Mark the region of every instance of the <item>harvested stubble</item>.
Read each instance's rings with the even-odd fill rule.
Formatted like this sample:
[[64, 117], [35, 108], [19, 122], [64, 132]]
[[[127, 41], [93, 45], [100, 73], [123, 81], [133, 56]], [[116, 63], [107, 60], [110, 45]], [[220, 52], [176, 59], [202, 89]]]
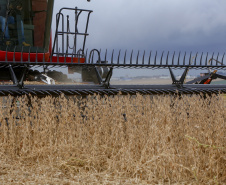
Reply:
[[96, 96], [81, 100], [74, 98], [67, 99], [63, 97], [57, 98], [46, 97], [42, 99], [32, 98], [30, 107], [26, 97], [18, 98], [16, 104], [11, 104], [11, 99], [1, 108], [0, 115], [0, 183], [32, 182], [43, 184], [51, 183], [56, 184], [96, 184], [130, 184], [134, 183], [155, 184], [159, 183], [176, 184], [222, 184], [226, 183], [226, 125], [226, 114], [225, 103], [222, 97], [213, 96], [204, 99], [197, 96], [179, 98], [158, 96], [154, 97], [139, 95], [135, 97], [126, 96], [104, 97]]

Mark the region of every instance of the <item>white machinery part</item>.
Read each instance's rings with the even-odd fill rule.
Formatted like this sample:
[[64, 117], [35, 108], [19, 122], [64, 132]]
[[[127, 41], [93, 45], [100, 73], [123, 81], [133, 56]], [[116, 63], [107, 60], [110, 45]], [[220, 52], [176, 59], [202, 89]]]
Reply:
[[55, 80], [48, 76], [44, 74], [41, 74], [41, 79], [44, 83], [48, 84], [53, 85], [55, 84]]

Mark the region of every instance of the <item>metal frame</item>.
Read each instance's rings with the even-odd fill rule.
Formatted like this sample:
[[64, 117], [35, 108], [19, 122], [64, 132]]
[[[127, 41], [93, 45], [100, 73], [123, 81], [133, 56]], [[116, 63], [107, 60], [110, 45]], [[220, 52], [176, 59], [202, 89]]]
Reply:
[[[81, 50], [84, 57], [84, 52], [85, 48], [86, 38], [89, 34], [88, 33], [87, 34], [90, 15], [93, 12], [90, 10], [79, 9], [76, 7], [74, 8], [61, 8], [59, 12], [59, 13], [56, 14], [56, 30], [54, 39], [52, 56], [56, 54], [56, 55], [65, 56], [65, 57], [70, 56], [77, 56], [77, 50], [78, 52], [78, 57]], [[66, 10], [73, 11], [75, 16], [75, 22], [74, 27], [75, 31], [73, 32], [70, 31], [70, 25], [71, 27], [69, 20], [69, 15], [66, 15], [66, 31], [65, 28], [65, 15], [62, 13]], [[78, 23], [79, 17], [83, 12], [87, 12], [87, 19], [85, 27], [85, 32], [79, 32], [78, 27]], [[69, 50], [70, 46], [69, 45], [68, 37], [69, 35], [73, 35], [74, 37], [74, 43], [73, 50], [70, 54]], [[77, 49], [77, 40], [78, 36], [82, 36], [84, 37], [83, 44], [82, 48]], [[62, 38], [62, 42], [61, 44], [62, 48], [62, 52], [60, 52], [58, 51], [59, 45], [58, 41], [60, 35]], [[59, 31], [60, 27], [60, 21], [61, 23], [61, 31]], [[66, 52], [63, 50], [65, 50], [64, 46], [66, 46]], [[66, 37], [66, 44], [65, 41], [65, 35]]]
[[[211, 94], [226, 93], [226, 85], [215, 85], [193, 84], [209, 78], [219, 78], [226, 79], [226, 77], [212, 72], [205, 76], [193, 80], [189, 82], [185, 83], [185, 79], [189, 69], [225, 69], [226, 67], [224, 59], [225, 53], [221, 55], [219, 53], [215, 56], [214, 52], [209, 58], [209, 53], [201, 53], [200, 55], [197, 53], [193, 56], [192, 52], [182, 54], [181, 52], [177, 53], [163, 52], [160, 53], [151, 51], [149, 52], [144, 51], [141, 56], [139, 50], [135, 56], [133, 49], [128, 55], [128, 51], [117, 51], [113, 50], [109, 54], [106, 49], [102, 54], [101, 50], [93, 49], [89, 52], [87, 49], [85, 53], [85, 46], [90, 15], [93, 11], [80, 9], [76, 8], [62, 8], [56, 16], [57, 24], [53, 47], [53, 51], [48, 60], [45, 57], [47, 53], [42, 53], [43, 58], [40, 60], [39, 48], [36, 48], [36, 53], [31, 53], [31, 47], [22, 47], [20, 52], [16, 52], [18, 48], [14, 47], [14, 52], [10, 51], [6, 48], [4, 59], [0, 61], [0, 67], [7, 66], [9, 69], [13, 85], [0, 85], [0, 96], [6, 96], [10, 95], [15, 96], [28, 95], [32, 95], [41, 97], [50, 95], [53, 96], [58, 96], [63, 93], [66, 95], [75, 95], [84, 96], [97, 94], [104, 95], [114, 95], [118, 94], [127, 95], [134, 95], [138, 93], [145, 95], [168, 94], [198, 94], [202, 93], [207, 94]], [[97, 85], [24, 85], [24, 79], [29, 68], [34, 66], [51, 67], [51, 66], [83, 68], [94, 68], [99, 84]], [[172, 81], [172, 85], [111, 85], [110, 82], [114, 68], [129, 68], [162, 69], [166, 68], [170, 70]], [[75, 32], [70, 31], [69, 15], [66, 16], [66, 31], [65, 28], [65, 17], [62, 12], [66, 10], [74, 12], [75, 18]], [[80, 15], [85, 12], [87, 13], [87, 19], [84, 33], [80, 33], [77, 28]], [[179, 80], [176, 79], [172, 69], [184, 69], [183, 74]], [[69, 46], [68, 35], [74, 35], [74, 45], [71, 52], [69, 52]], [[15, 75], [14, 68], [19, 66], [23, 68], [20, 79]], [[82, 48], [77, 48], [77, 37], [82, 36], [84, 37]], [[104, 80], [99, 72], [99, 71], [100, 68], [109, 70]], [[62, 36], [62, 50], [60, 53], [58, 46], [59, 36]], [[20, 61], [15, 61], [15, 55], [18, 55], [19, 53], [21, 57]], [[77, 59], [77, 62], [76, 62], [72, 59]], [[59, 29], [61, 24], [61, 32]], [[67, 58], [71, 59], [68, 62]]]
[[[113, 49], [111, 54], [108, 54], [107, 49], [103, 56], [100, 51], [102, 50], [92, 49], [88, 56], [88, 50], [85, 52], [81, 50], [76, 54], [71, 53], [70, 62], [64, 61], [60, 63], [60, 59], [62, 55], [66, 58], [69, 54], [68, 53], [54, 52], [54, 57], [52, 54], [46, 62], [45, 58], [45, 54], [49, 53], [38, 53], [39, 49], [37, 46], [35, 53], [30, 51], [31, 47], [14, 47], [14, 51], [10, 51], [6, 48], [4, 60], [0, 60], [0, 65], [10, 64], [17, 65], [23, 65], [25, 64], [33, 66], [38, 65], [65, 65], [72, 66], [70, 65], [79, 66], [98, 66], [120, 68], [148, 68], [157, 69], [172, 68], [207, 69], [226, 69], [225, 54], [224, 52], [221, 56], [219, 52], [215, 57], [214, 52], [209, 58], [209, 53], [203, 54], [205, 53], [200, 54], [196, 53], [194, 58], [192, 61], [192, 52], [188, 58], [185, 51], [183, 58], [180, 53], [173, 52], [171, 56], [169, 51], [165, 56], [163, 51], [160, 55], [156, 50], [154, 57], [152, 57], [152, 50], [148, 56], [146, 56], [144, 51], [142, 58], [139, 55], [139, 50], [135, 58], [133, 55], [133, 49], [130, 54], [130, 58], [127, 58], [127, 51], [125, 51], [124, 56], [121, 56], [121, 50], [117, 55]], [[23, 56], [23, 54], [27, 54], [27, 58], [25, 61], [22, 56], [20, 62], [15, 60], [15, 54], [19, 54]], [[13, 59], [8, 61], [8, 55], [13, 53]], [[95, 62], [94, 51], [97, 51], [98, 58]], [[31, 56], [35, 54], [35, 62], [30, 60]], [[37, 54], [42, 54], [43, 58], [41, 61], [37, 58], [41, 55]], [[74, 58], [78, 59], [77, 63], [72, 62]], [[83, 63], [79, 60], [82, 59], [84, 58], [87, 60]], [[21, 48], [20, 52], [16, 52], [17, 48]], [[100, 61], [107, 61], [104, 63], [98, 61]], [[218, 57], [222, 56], [220, 60]], [[89, 55], [88, 60], [87, 59]]]
[[173, 95], [190, 94], [198, 94], [202, 93], [211, 95], [212, 94], [226, 93], [226, 85], [209, 85], [198, 84], [194, 85], [184, 85], [179, 88], [174, 85], [118, 85], [110, 86], [107, 88], [102, 85], [27, 85], [21, 88], [15, 85], [0, 85], [0, 96], [7, 96], [9, 95], [14, 96], [29, 95], [42, 97], [45, 96], [58, 96], [62, 94], [69, 96], [76, 95], [81, 96], [85, 96], [97, 94], [104, 95], [115, 95], [119, 94], [124, 95], [134, 95], [138, 94], [147, 95], [163, 95], [169, 94]]

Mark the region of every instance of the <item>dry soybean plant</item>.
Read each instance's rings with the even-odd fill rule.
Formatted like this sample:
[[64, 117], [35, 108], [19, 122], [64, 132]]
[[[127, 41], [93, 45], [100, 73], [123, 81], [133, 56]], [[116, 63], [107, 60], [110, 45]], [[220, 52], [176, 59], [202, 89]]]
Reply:
[[[6, 163], [10, 160], [15, 169], [19, 164], [25, 171], [26, 166], [38, 168], [44, 166], [52, 167], [47, 173], [43, 168], [42, 172], [54, 177], [50, 181], [56, 181], [56, 173], [61, 174], [60, 179], [68, 179], [68, 182], [115, 184], [138, 183], [154, 184], [161, 183], [221, 184], [226, 183], [226, 105], [224, 99], [220, 96], [214, 96], [205, 98], [198, 96], [173, 97], [169, 96], [125, 96], [103, 97], [96, 95], [84, 99], [75, 97], [69, 98], [62, 96], [58, 98], [47, 97], [40, 99], [33, 97], [29, 98], [25, 96], [15, 99], [9, 97], [1, 100], [0, 115], [0, 159]], [[11, 176], [9, 172], [1, 173], [0, 167], [0, 181], [5, 182]], [[22, 172], [21, 179], [25, 178]]]

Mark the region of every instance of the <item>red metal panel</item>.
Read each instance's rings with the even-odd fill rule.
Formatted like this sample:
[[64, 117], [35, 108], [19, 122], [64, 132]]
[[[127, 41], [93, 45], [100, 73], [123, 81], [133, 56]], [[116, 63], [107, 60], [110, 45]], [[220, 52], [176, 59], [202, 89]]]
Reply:
[[[22, 61], [25, 62], [30, 61], [28, 60], [29, 58], [29, 53], [13, 52], [7, 52], [7, 59], [6, 63], [8, 61], [12, 61], [21, 62], [21, 58], [22, 56]], [[35, 62], [36, 60], [36, 56], [38, 62], [42, 62], [43, 60], [43, 56], [44, 54], [44, 59], [45, 61], [49, 61], [50, 53], [44, 53], [46, 54], [42, 53], [30, 53], [30, 60], [31, 62]], [[0, 61], [5, 61], [6, 59], [6, 51], [0, 51]]]
[[74, 63], [85, 63], [85, 58], [80, 58], [74, 57], [72, 62], [71, 60], [73, 59], [70, 57], [61, 57], [53, 56], [52, 58], [52, 62], [56, 63], [57, 62], [59, 61], [59, 63], [65, 63], [63, 62], [69, 63], [73, 62]]
[[[33, 18], [34, 32], [34, 46], [39, 47], [44, 47], [44, 38], [45, 28], [46, 16], [46, 12], [38, 12], [40, 13], [35, 13], [35, 17]], [[47, 0], [32, 0], [32, 9], [34, 12], [39, 11], [47, 10]]]
[[[52, 57], [52, 61], [50, 61], [50, 54], [49, 52], [47, 53], [30, 53], [30, 62], [35, 62], [37, 57], [37, 62], [49, 62], [58, 63], [56, 62], [62, 63], [66, 62], [67, 63], [85, 63], [85, 58], [80, 58], [74, 57], [73, 59], [70, 57], [61, 57], [54, 56]], [[22, 58], [22, 62], [29, 62], [29, 53], [13, 52], [7, 52], [7, 61], [12, 61], [21, 62], [21, 56]], [[5, 61], [6, 59], [6, 51], [0, 51], [0, 61]], [[43, 61], [43, 54], [44, 56], [44, 60], [46, 61]]]

